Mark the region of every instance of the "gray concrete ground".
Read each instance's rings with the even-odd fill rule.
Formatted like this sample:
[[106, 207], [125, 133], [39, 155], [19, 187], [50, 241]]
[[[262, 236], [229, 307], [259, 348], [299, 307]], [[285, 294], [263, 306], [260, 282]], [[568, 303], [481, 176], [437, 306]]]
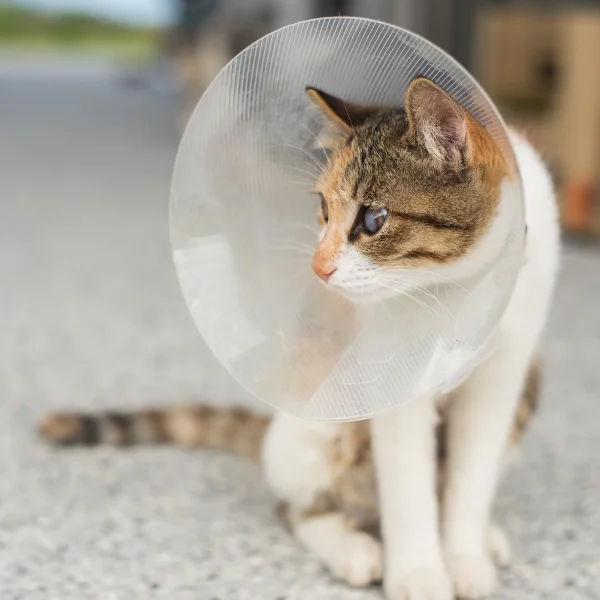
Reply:
[[[110, 449], [55, 451], [40, 444], [32, 430], [42, 412], [61, 407], [133, 406], [198, 399], [206, 388], [203, 349], [184, 307], [171, 266], [167, 237], [168, 184], [176, 145], [172, 99], [160, 93], [118, 86], [109, 71], [99, 70], [93, 75], [58, 69], [51, 77], [0, 68], [0, 445], [0, 598], [36, 600], [142, 600], [160, 598], [172, 600], [373, 600], [381, 597], [380, 590], [354, 591], [334, 582], [281, 528], [273, 515], [273, 503], [256, 467], [234, 458], [207, 452], [156, 448], [121, 451]], [[496, 513], [513, 538], [517, 556], [513, 567], [503, 575], [497, 600], [559, 599], [566, 600], [600, 599], [600, 371], [598, 359], [600, 347], [600, 251], [573, 247], [565, 250], [564, 266], [544, 352], [547, 364], [543, 409], [525, 445], [524, 458], [502, 486]]]

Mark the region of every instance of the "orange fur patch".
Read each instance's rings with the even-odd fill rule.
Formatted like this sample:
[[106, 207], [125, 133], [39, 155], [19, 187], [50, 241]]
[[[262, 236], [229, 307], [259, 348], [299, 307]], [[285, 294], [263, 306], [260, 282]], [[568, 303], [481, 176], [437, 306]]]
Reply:
[[470, 157], [469, 157], [471, 165], [484, 168], [486, 172], [493, 173], [494, 177], [499, 180], [508, 174], [508, 168], [503, 156], [487, 131], [470, 114], [466, 113]]
[[314, 270], [319, 276], [329, 274], [335, 269], [335, 265], [343, 250], [345, 242], [345, 237], [341, 228], [330, 225], [327, 229], [326, 234], [319, 244], [314, 254], [312, 266]]

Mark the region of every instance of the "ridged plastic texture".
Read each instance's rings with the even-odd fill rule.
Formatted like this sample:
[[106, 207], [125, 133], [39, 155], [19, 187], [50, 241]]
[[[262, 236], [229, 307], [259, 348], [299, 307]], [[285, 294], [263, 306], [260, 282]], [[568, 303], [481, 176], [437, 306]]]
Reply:
[[[182, 138], [172, 181], [170, 223], [174, 259], [182, 290], [196, 325], [213, 353], [246, 390], [275, 407], [311, 419], [353, 420], [373, 416], [415, 398], [453, 388], [490, 352], [497, 326], [510, 298], [522, 260], [524, 241], [523, 203], [517, 165], [502, 121], [486, 94], [460, 65], [428, 41], [396, 26], [364, 19], [337, 17], [305, 21], [273, 32], [243, 51], [222, 70], [200, 101]], [[314, 86], [349, 101], [367, 104], [402, 105], [409, 82], [420, 74], [439, 84], [488, 129], [514, 175], [504, 191], [499, 215], [506, 233], [487, 268], [467, 281], [440, 283], [426, 293], [362, 305], [350, 303], [321, 286], [311, 269], [311, 256], [318, 242], [316, 200], [310, 189], [326, 156], [314, 141], [321, 128], [321, 118], [305, 94], [305, 86]]]

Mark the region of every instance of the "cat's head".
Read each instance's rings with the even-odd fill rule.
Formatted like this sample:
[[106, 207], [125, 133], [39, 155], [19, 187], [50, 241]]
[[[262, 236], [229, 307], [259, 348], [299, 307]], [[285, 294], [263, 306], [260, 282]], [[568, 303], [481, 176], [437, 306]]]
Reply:
[[498, 148], [482, 125], [441, 88], [426, 78], [417, 78], [410, 84], [405, 97], [405, 108], [390, 108], [353, 105], [314, 88], [307, 88], [308, 95], [321, 112], [324, 123], [321, 140], [332, 152], [314, 189], [321, 201], [319, 213], [320, 241], [313, 258], [313, 270], [327, 286], [354, 301], [366, 301], [405, 292], [410, 288], [468, 276], [478, 261], [470, 260], [491, 228], [499, 206], [503, 179], [507, 176], [507, 166]]

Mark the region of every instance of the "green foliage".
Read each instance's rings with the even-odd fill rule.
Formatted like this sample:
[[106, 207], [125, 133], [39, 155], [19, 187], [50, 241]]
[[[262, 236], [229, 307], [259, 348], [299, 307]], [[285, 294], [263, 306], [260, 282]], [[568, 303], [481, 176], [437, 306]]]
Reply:
[[156, 47], [162, 38], [163, 32], [157, 29], [129, 26], [81, 14], [63, 14], [55, 15], [4, 4], [0, 1], [0, 46], [10, 46], [19, 45], [28, 46], [85, 47], [101, 45], [139, 47], [143, 46]]

